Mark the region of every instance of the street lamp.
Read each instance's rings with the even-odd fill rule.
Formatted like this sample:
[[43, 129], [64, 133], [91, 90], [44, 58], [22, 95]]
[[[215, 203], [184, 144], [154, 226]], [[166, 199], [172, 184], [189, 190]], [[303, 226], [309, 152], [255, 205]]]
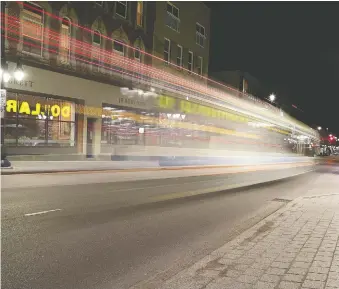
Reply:
[[[8, 69], [8, 65], [7, 62], [3, 62], [2, 64], [1, 71], [1, 79], [4, 83], [8, 83], [12, 76]], [[17, 81], [22, 81], [25, 75], [22, 65], [19, 60], [13, 73], [14, 77]]]
[[276, 97], [273, 93], [269, 95], [269, 100], [272, 102], [274, 102], [276, 98]]
[[320, 131], [322, 129], [321, 125], [320, 127], [319, 125], [317, 129]]
[[19, 81], [23, 80], [24, 76], [25, 76], [24, 73], [22, 66], [22, 65], [19, 61], [17, 65], [17, 66], [14, 72], [14, 76], [17, 81]]
[[4, 83], [6, 83], [10, 80], [11, 76], [9, 72], [8, 71], [8, 65], [6, 62], [2, 64], [1, 72], [1, 76]]

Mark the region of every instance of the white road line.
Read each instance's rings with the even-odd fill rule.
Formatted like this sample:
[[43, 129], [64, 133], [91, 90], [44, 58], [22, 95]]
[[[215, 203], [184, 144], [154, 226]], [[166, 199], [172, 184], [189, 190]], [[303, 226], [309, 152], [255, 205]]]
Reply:
[[31, 216], [45, 214], [50, 212], [61, 211], [61, 209], [55, 209], [51, 210], [43, 211], [38, 212], [25, 214], [25, 216]]

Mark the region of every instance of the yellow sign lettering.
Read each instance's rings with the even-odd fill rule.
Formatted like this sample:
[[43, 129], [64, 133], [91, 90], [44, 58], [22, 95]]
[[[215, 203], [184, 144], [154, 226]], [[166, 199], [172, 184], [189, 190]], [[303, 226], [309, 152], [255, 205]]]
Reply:
[[32, 110], [31, 113], [33, 115], [39, 115], [41, 110], [41, 104], [40, 103], [36, 103], [36, 105], [35, 110]]
[[51, 108], [51, 113], [53, 117], [58, 117], [60, 114], [60, 107], [57, 105], [53, 105]]
[[64, 106], [63, 108], [62, 106], [61, 113], [62, 117], [65, 118], [69, 118], [71, 114], [71, 107], [69, 106]]
[[28, 115], [29, 115], [31, 111], [30, 110], [29, 104], [28, 103], [24, 101], [24, 102], [21, 103], [19, 111], [20, 114], [24, 114], [24, 113]]
[[17, 112], [17, 101], [15, 100], [7, 100], [6, 103], [6, 111], [9, 112]]

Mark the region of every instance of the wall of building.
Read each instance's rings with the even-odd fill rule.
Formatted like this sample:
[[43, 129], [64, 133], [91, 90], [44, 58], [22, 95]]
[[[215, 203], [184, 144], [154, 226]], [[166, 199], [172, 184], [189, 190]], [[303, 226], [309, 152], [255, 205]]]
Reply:
[[[166, 24], [169, 16], [167, 10], [167, 6], [169, 2], [161, 1], [156, 3], [156, 19], [154, 29], [154, 39], [153, 43], [154, 47], [154, 54], [162, 60], [164, 57], [164, 39], [166, 38], [171, 41], [171, 63], [176, 64], [178, 54], [177, 51], [177, 45], [181, 45], [183, 48], [183, 67], [187, 69], [188, 67], [188, 52], [191, 51], [194, 55], [193, 66], [194, 64], [194, 72], [198, 73], [197, 66], [196, 67], [198, 55], [203, 58], [203, 75], [208, 76], [209, 51], [210, 41], [210, 10], [201, 2], [170, 2], [174, 6], [179, 10], [179, 28], [177, 31]], [[203, 47], [199, 46], [196, 42], [196, 23], [201, 24], [205, 29], [205, 37]], [[176, 73], [188, 77], [191, 75], [177, 69], [170, 69]], [[154, 60], [152, 65], [166, 67], [166, 65], [160, 61]]]
[[[78, 65], [74, 55], [75, 51], [80, 49], [71, 44], [70, 60], [64, 63], [58, 54], [50, 51], [52, 50], [57, 52], [60, 48], [60, 40], [56, 39], [53, 40], [53, 33], [60, 33], [63, 19], [67, 19], [71, 22], [70, 29], [70, 37], [80, 45], [84, 44], [93, 45], [93, 30], [101, 34], [101, 41], [100, 48], [109, 52], [113, 51], [113, 40], [115, 39], [125, 44], [131, 48], [125, 47], [124, 55], [134, 59], [134, 52], [133, 47], [138, 47], [148, 53], [152, 53], [153, 49], [153, 35], [155, 15], [155, 2], [142, 2], [144, 10], [142, 18], [142, 27], [136, 24], [136, 17], [137, 2], [127, 2], [126, 18], [119, 16], [116, 12], [116, 8], [117, 2], [103, 2], [102, 6], [97, 5], [95, 1], [85, 2], [51, 2], [44, 1], [42, 2], [8, 2], [6, 9], [6, 14], [18, 19], [22, 19], [24, 6], [23, 3], [35, 8], [44, 10], [43, 23], [43, 29], [46, 29], [43, 37], [44, 45], [42, 54], [39, 56], [23, 52], [21, 28], [17, 26], [13, 28], [13, 26], [7, 18], [7, 26], [10, 30], [6, 32], [10, 39], [6, 41], [6, 57], [13, 60], [19, 56], [27, 61], [48, 65], [46, 66], [59, 67], [68, 71], [99, 75], [101, 78], [105, 78], [105, 73], [98, 73], [82, 65]], [[141, 58], [144, 63], [152, 63], [151, 57], [145, 55]], [[52, 17], [51, 13], [59, 18]]]

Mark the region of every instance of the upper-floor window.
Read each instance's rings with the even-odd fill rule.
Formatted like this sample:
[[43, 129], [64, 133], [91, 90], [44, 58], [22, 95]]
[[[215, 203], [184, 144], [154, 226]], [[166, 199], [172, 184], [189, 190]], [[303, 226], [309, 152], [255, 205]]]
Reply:
[[180, 24], [179, 9], [171, 3], [169, 2], [167, 2], [167, 6], [166, 21], [166, 25], [172, 29], [178, 32], [180, 32]]
[[120, 55], [123, 56], [125, 55], [125, 48], [124, 43], [120, 41], [114, 40], [113, 43], [113, 48], [114, 52], [115, 52]]
[[194, 68], [193, 63], [193, 57], [194, 55], [192, 51], [189, 51], [188, 54], [188, 70], [192, 72], [193, 72], [193, 66]]
[[203, 26], [198, 23], [196, 23], [196, 44], [197, 44], [202, 47], [204, 47], [204, 43], [206, 38], [205, 29]]
[[183, 47], [181, 45], [177, 45], [177, 66], [182, 67], [183, 61]]
[[103, 1], [95, 1], [95, 4], [102, 7], [103, 5]]
[[41, 7], [29, 2], [24, 2], [24, 6], [22, 12], [22, 24], [23, 46], [23, 52], [24, 52], [40, 56], [42, 55], [43, 43], [44, 18], [44, 11]]
[[95, 46], [99, 46], [100, 48], [101, 42], [101, 33], [98, 31], [94, 31], [93, 36], [93, 43]]
[[166, 62], [170, 62], [171, 47], [171, 43], [169, 39], [165, 38], [164, 49], [164, 59]]
[[61, 25], [60, 45], [60, 56], [61, 62], [68, 63], [70, 58], [70, 50], [71, 30], [71, 23], [69, 19], [63, 17]]
[[100, 52], [102, 37], [100, 32], [96, 30], [96, 31], [93, 32], [93, 40], [92, 51], [92, 55], [93, 71], [97, 71], [99, 70], [101, 55], [101, 50]]
[[141, 52], [139, 47], [135, 47], [137, 48], [134, 50], [134, 56], [135, 60], [139, 61], [140, 63], [141, 61]]
[[144, 10], [143, 1], [138, 1], [137, 4], [137, 16], [136, 21], [138, 26], [142, 27], [143, 25], [143, 12]]
[[126, 19], [127, 17], [127, 1], [117, 1], [116, 4], [116, 12], [115, 10], [116, 14], [117, 14], [122, 17]]
[[198, 57], [197, 66], [198, 74], [201, 75], [202, 75], [203, 71], [203, 58], [199, 56]]

